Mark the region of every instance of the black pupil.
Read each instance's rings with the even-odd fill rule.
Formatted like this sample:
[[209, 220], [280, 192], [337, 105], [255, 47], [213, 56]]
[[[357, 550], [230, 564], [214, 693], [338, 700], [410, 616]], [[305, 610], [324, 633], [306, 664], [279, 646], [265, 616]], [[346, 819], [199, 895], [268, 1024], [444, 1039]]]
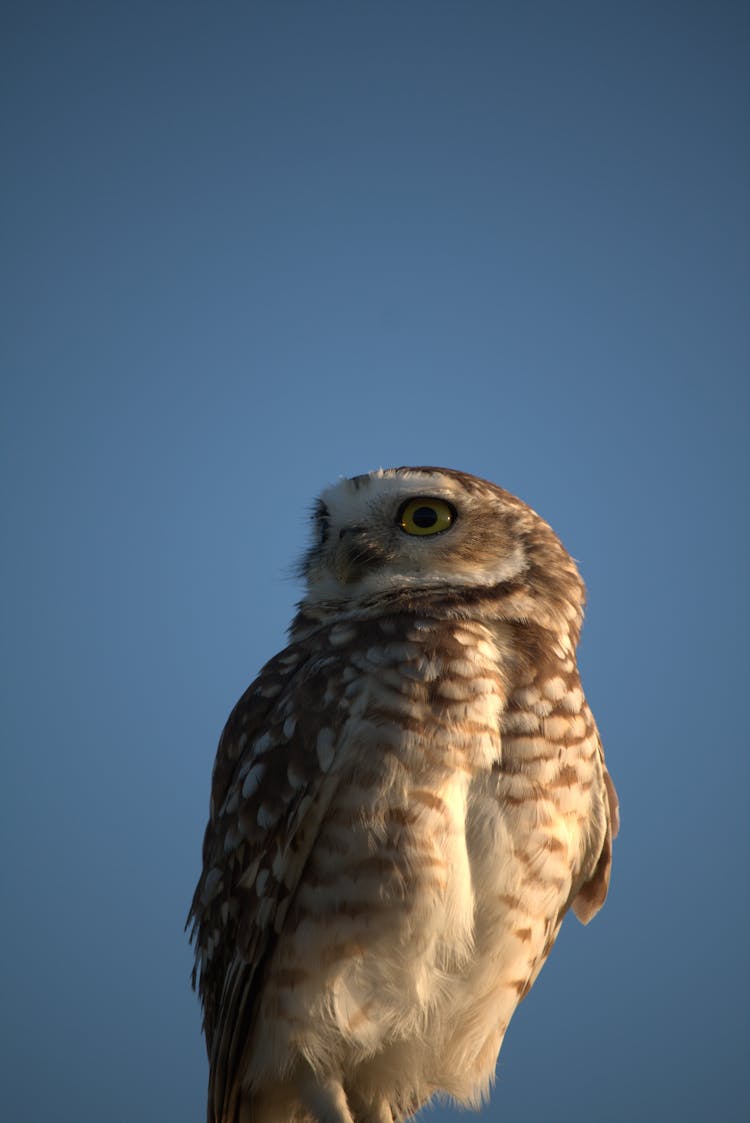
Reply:
[[431, 527], [436, 523], [438, 516], [434, 508], [423, 506], [417, 508], [414, 512], [412, 518], [415, 525], [421, 528], [427, 528]]

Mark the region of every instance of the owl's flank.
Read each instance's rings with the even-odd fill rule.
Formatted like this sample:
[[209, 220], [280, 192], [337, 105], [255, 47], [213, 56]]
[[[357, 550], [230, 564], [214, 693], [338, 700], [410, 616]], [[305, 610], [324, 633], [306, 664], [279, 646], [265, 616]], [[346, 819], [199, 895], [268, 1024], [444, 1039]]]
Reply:
[[528, 506], [495, 485], [459, 472], [436, 468], [396, 468], [344, 480], [324, 492], [314, 508], [312, 541], [300, 568], [307, 586], [285, 648], [266, 665], [230, 715], [217, 750], [200, 878], [190, 912], [209, 1061], [208, 1123], [400, 1123], [439, 1093], [476, 1107], [488, 1094], [501, 1044], [513, 1012], [540, 972], [569, 907], [586, 924], [606, 899], [618, 805], [593, 717], [584, 697], [575, 660], [585, 592], [575, 564], [549, 526]]

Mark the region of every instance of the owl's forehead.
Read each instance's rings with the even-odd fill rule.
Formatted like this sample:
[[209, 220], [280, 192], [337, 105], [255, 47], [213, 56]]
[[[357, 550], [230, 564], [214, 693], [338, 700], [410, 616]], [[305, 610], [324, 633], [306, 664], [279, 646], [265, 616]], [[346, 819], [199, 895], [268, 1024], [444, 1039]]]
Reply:
[[465, 488], [457, 476], [441, 470], [409, 468], [381, 469], [365, 474], [343, 479], [325, 490], [320, 497], [320, 502], [330, 517], [338, 522], [382, 507], [389, 508], [409, 496], [420, 495], [446, 498], [456, 502], [459, 497], [466, 494]]

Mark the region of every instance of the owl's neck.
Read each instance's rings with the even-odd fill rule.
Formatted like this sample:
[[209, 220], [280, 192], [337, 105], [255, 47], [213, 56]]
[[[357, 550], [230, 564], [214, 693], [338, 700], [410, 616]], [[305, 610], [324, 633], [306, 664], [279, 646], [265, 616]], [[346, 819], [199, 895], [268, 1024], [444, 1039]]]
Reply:
[[540, 644], [564, 658], [574, 657], [582, 618], [582, 605], [551, 593], [540, 594], [528, 581], [510, 580], [491, 586], [446, 585], [423, 588], [394, 589], [358, 599], [352, 596], [344, 600], [304, 599], [288, 631], [292, 642], [302, 640], [318, 630], [338, 623], [381, 619], [387, 616], [403, 616], [437, 621], [474, 622], [490, 628], [510, 626], [517, 630], [523, 647], [530, 646], [537, 650]]

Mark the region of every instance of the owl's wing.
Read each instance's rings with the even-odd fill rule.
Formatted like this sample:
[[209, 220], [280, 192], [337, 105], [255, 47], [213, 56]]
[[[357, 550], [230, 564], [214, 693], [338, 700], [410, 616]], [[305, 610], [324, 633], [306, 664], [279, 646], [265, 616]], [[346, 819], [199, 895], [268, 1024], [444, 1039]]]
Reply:
[[264, 959], [271, 952], [315, 838], [338, 781], [331, 769], [343, 720], [336, 686], [337, 654], [313, 653], [297, 642], [267, 664], [233, 710], [220, 739], [213, 773], [210, 817], [203, 844], [203, 869], [188, 918], [197, 950], [192, 984], [200, 990], [209, 1058], [209, 1121], [234, 1120], [239, 1092], [238, 1065], [252, 1025]]
[[598, 755], [601, 772], [601, 810], [605, 819], [605, 828], [601, 850], [597, 858], [593, 871], [580, 888], [572, 902], [572, 907], [576, 916], [582, 923], [587, 924], [603, 905], [608, 893], [612, 855], [612, 842], [619, 830], [619, 803], [614, 784], [606, 767], [601, 739], [598, 739]]

